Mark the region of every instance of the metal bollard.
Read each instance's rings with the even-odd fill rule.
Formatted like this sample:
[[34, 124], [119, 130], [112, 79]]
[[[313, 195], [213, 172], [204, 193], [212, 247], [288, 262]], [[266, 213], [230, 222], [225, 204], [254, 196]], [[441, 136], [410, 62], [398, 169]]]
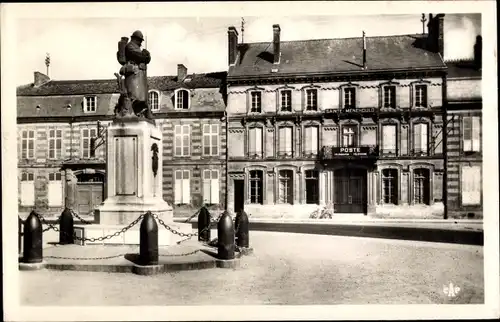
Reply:
[[71, 209], [65, 208], [61, 214], [59, 218], [59, 240], [60, 244], [73, 244], [74, 242], [74, 222], [72, 214], [70, 210]]
[[249, 246], [249, 223], [248, 216], [245, 211], [242, 210], [237, 216], [237, 220], [235, 220], [236, 230], [236, 245], [239, 247], [243, 247], [248, 248]]
[[210, 214], [207, 208], [203, 206], [200, 210], [198, 217], [198, 241], [210, 241], [211, 233], [210, 228], [211, 222], [210, 218], [211, 220]]
[[158, 227], [156, 222], [151, 212], [147, 212], [144, 217], [141, 223], [140, 230], [140, 244], [139, 265], [157, 265], [159, 257], [158, 231]]
[[219, 221], [217, 226], [218, 230], [218, 255], [219, 259], [228, 260], [234, 259], [235, 255], [235, 236], [233, 224], [232, 219], [228, 212], [225, 210]]
[[43, 254], [42, 249], [43, 244], [42, 239], [43, 234], [41, 221], [35, 211], [32, 211], [24, 223], [23, 255], [22, 262], [27, 263], [41, 263], [43, 260]]

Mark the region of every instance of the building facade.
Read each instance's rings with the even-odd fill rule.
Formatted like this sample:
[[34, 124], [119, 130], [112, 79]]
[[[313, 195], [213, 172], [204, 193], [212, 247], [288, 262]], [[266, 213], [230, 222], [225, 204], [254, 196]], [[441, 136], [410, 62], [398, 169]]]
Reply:
[[482, 96], [481, 85], [482, 79], [481, 74], [482, 38], [478, 35], [474, 51], [474, 59], [448, 62], [447, 95], [446, 137], [447, 147], [447, 180], [446, 185], [447, 189], [447, 215], [452, 218], [483, 218], [483, 207], [482, 180], [483, 176], [482, 161]]
[[[116, 80], [55, 81], [36, 71], [34, 83], [18, 87], [17, 92], [19, 211], [26, 212], [36, 209], [43, 213], [59, 213], [65, 205], [83, 215], [91, 213], [105, 198], [105, 147], [106, 127], [112, 120], [119, 95]], [[174, 216], [190, 215], [203, 204], [213, 208], [222, 208], [225, 194], [225, 160], [226, 148], [224, 119], [225, 99], [225, 72], [204, 74], [188, 74], [185, 66], [179, 64], [177, 76], [149, 77], [149, 97], [151, 108], [156, 120], [156, 126], [161, 128], [163, 133], [163, 198], [174, 206]]]
[[320, 206], [328, 206], [334, 213], [395, 214], [414, 212], [432, 217], [442, 217], [444, 211], [443, 192], [444, 166], [443, 132], [446, 67], [443, 60], [444, 41], [443, 28], [444, 15], [430, 16], [429, 33], [421, 35], [413, 35], [296, 41], [280, 41], [280, 25], [273, 25], [272, 42], [238, 44], [238, 33], [234, 27], [228, 28], [228, 51], [229, 65], [227, 81], [228, 151], [228, 205], [230, 210], [237, 211], [243, 208], [251, 214], [266, 214], [307, 216]]

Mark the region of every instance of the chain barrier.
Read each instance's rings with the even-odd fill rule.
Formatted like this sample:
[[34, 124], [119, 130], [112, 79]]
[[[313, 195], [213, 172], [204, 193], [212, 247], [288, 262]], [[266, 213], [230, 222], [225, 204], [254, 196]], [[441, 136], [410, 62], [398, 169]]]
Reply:
[[202, 251], [199, 249], [197, 249], [191, 252], [179, 254], [161, 254], [158, 256], [163, 257], [182, 257], [192, 255]]
[[197, 212], [185, 220], [184, 223], [187, 223], [191, 221], [194, 217], [198, 216], [201, 211], [202, 208], [200, 208]]
[[121, 257], [123, 257], [128, 254], [120, 254], [116, 255], [107, 256], [99, 257], [74, 257], [54, 256], [44, 256], [44, 258], [58, 259], [77, 260], [98, 260], [111, 259]]
[[93, 223], [84, 219], [74, 211], [75, 210], [70, 209], [71, 214], [78, 219], [79, 219], [81, 223], [86, 224], [91, 224]]

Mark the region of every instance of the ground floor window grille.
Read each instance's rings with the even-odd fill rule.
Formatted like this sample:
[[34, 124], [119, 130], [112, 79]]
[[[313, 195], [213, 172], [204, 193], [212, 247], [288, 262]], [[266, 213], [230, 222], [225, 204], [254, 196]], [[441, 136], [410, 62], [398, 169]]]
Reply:
[[305, 183], [306, 193], [306, 203], [309, 204], [319, 204], [319, 186], [318, 171], [314, 170], [309, 170], [305, 171], [305, 177], [306, 185]]
[[416, 169], [414, 172], [414, 204], [429, 204], [430, 190], [429, 174], [429, 170], [425, 169]]
[[382, 177], [383, 199], [383, 204], [397, 204], [397, 169], [386, 169], [382, 171]]
[[255, 204], [263, 204], [263, 172], [258, 170], [254, 170], [249, 172], [250, 178], [250, 203]]
[[293, 171], [289, 170], [282, 170], [280, 171], [279, 172], [279, 203], [289, 204], [293, 204]]

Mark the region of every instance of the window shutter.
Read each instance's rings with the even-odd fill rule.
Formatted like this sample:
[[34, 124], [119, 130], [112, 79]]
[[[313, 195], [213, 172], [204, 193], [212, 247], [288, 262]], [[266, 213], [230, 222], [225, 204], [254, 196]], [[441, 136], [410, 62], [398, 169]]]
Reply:
[[418, 124], [414, 125], [414, 149], [417, 150], [421, 150], [422, 143], [421, 140], [421, 124]]
[[472, 151], [480, 151], [480, 121], [479, 117], [472, 117]]
[[287, 152], [291, 152], [292, 150], [292, 143], [291, 145], [292, 137], [292, 128], [288, 127], [286, 128], [285, 129], [285, 148]]
[[256, 152], [256, 128], [253, 128], [249, 129], [249, 153], [251, 154]]
[[182, 190], [182, 203], [187, 204], [191, 203], [190, 202], [190, 175], [189, 170], [185, 170], [183, 171]]
[[175, 171], [175, 177], [174, 196], [174, 203], [176, 204], [180, 204], [182, 201], [182, 171]]
[[211, 204], [211, 181], [210, 170], [204, 170], [203, 173], [203, 195], [204, 203], [207, 204]]
[[262, 128], [257, 128], [256, 131], [256, 139], [255, 137], [256, 143], [255, 141], [256, 150], [258, 154], [262, 153]]
[[211, 200], [212, 204], [218, 204], [219, 202], [219, 178], [218, 171], [216, 170], [212, 170], [211, 173], [212, 173], [211, 178]]
[[286, 128], [282, 127], [283, 128], [279, 128], [279, 151], [281, 152], [285, 152], [286, 150], [286, 145], [285, 147], [286, 139], [285, 141], [286, 132]]
[[426, 124], [421, 124], [421, 140], [422, 150], [423, 152], [427, 152], [428, 148], [428, 125]]
[[34, 204], [35, 191], [34, 190], [34, 182], [32, 181], [23, 181], [25, 182], [21, 182], [21, 204], [24, 206], [33, 206]]
[[219, 154], [218, 150], [219, 146], [219, 125], [215, 124], [213, 124], [212, 126], [211, 124], [212, 141], [212, 145], [211, 150], [212, 148], [211, 154], [213, 155], [217, 155]]
[[312, 151], [312, 127], [308, 126], [310, 127], [306, 127], [304, 133], [305, 137], [304, 138], [304, 144], [305, 152], [307, 153], [311, 153]]

